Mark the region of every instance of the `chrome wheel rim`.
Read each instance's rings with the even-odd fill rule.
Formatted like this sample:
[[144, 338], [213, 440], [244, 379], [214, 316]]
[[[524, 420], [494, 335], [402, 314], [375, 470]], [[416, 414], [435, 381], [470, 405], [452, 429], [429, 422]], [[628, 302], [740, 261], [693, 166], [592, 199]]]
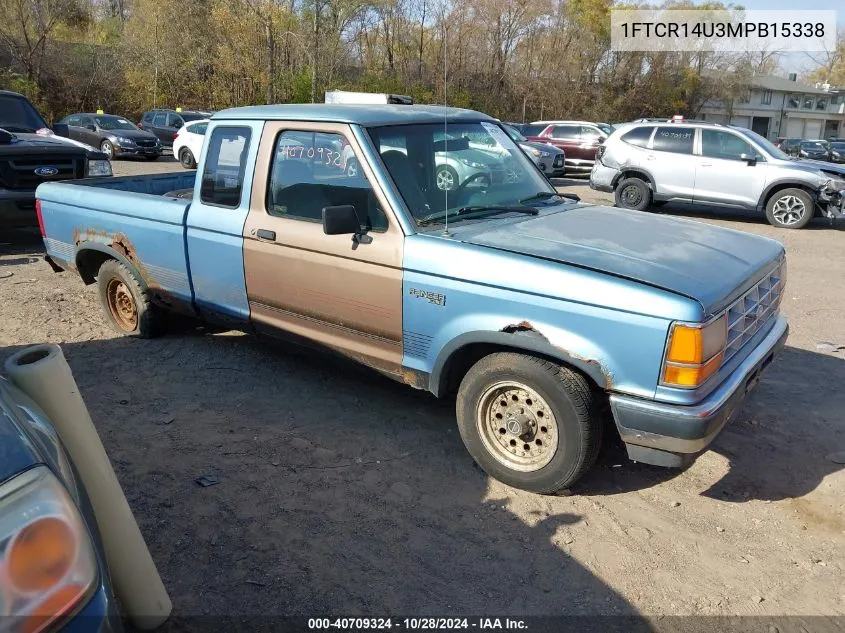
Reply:
[[191, 167], [191, 160], [189, 151], [187, 149], [183, 149], [180, 153], [180, 160], [183, 166], [187, 167]]
[[559, 431], [554, 414], [546, 401], [533, 389], [521, 383], [510, 381], [496, 382], [486, 389], [479, 400], [476, 417], [478, 432], [488, 452], [500, 463], [509, 469], [524, 472], [531, 472], [539, 470], [547, 465], [558, 451]]
[[452, 190], [455, 186], [455, 180], [453, 174], [448, 169], [442, 169], [437, 172], [436, 177], [436, 186], [441, 190]]
[[778, 199], [773, 206], [772, 215], [778, 222], [784, 225], [792, 225], [800, 221], [804, 216], [806, 212], [806, 205], [801, 199], [793, 195], [787, 195]]
[[113, 158], [113, 147], [111, 143], [105, 140], [101, 145], [101, 151], [106, 154], [109, 158]]
[[632, 207], [640, 204], [643, 198], [642, 193], [639, 186], [633, 185], [627, 185], [622, 191], [620, 197], [624, 205]]
[[113, 279], [108, 282], [106, 294], [108, 307], [112, 317], [116, 324], [123, 330], [130, 333], [136, 329], [138, 322], [138, 315], [134, 299], [127, 285], [121, 279]]

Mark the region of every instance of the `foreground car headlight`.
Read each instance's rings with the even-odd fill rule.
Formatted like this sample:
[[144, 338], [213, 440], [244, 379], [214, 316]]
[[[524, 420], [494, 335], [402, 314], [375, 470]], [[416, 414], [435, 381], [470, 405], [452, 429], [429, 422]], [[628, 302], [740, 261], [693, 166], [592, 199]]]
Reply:
[[134, 140], [124, 137], [117, 137], [117, 141], [121, 144], [126, 145], [135, 145]]
[[106, 160], [89, 160], [87, 167], [87, 176], [91, 177], [98, 176], [112, 176], [112, 170], [110, 161]]
[[89, 534], [73, 502], [64, 488], [48, 468], [41, 466], [18, 475], [0, 487], [0, 617], [0, 632], [19, 632], [35, 633], [42, 630], [56, 619], [69, 614], [80, 605], [97, 580], [96, 561]]
[[668, 386], [688, 388], [697, 388], [719, 369], [724, 355], [724, 349], [727, 342], [727, 316], [723, 313], [719, 318], [712, 320], [706, 324], [673, 323], [671, 327], [663, 366], [661, 383]]

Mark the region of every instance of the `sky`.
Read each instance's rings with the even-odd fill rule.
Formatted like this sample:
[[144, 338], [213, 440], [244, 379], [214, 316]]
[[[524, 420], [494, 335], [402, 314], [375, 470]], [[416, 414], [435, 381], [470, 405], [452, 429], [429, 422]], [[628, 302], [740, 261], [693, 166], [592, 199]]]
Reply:
[[[795, 72], [802, 73], [813, 69], [817, 65], [809, 55], [818, 56], [814, 53], [789, 53], [781, 56], [780, 64], [784, 73]], [[795, 0], [725, 0], [750, 10], [795, 10], [799, 8]], [[845, 28], [845, 5], [842, 0], [807, 0], [801, 4], [800, 9], [811, 10], [837, 10], [837, 24], [840, 34]]]

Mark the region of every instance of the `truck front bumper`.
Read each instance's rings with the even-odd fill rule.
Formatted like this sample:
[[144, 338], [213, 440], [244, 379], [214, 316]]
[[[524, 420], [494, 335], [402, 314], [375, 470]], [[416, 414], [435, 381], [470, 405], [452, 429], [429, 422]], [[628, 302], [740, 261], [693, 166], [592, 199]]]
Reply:
[[611, 394], [610, 403], [616, 425], [631, 460], [660, 466], [681, 467], [689, 463], [710, 444], [741, 407], [749, 393], [756, 385], [762, 372], [784, 346], [788, 333], [788, 325], [785, 317], [779, 316], [767, 335], [727, 379], [700, 403], [689, 406], [667, 404], [619, 394]]

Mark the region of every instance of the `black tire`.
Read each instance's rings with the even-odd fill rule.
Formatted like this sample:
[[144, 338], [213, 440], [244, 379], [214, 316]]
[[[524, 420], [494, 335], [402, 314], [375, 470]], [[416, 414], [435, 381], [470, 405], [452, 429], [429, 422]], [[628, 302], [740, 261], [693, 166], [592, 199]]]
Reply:
[[182, 165], [184, 169], [194, 169], [197, 164], [195, 158], [189, 148], [182, 148], [179, 153], [179, 160]]
[[622, 179], [615, 187], [615, 204], [617, 207], [642, 211], [648, 208], [652, 201], [652, 193], [650, 188], [646, 182], [639, 178], [635, 177]]
[[100, 147], [101, 151], [106, 154], [110, 161], [115, 158], [115, 153], [113, 144], [107, 140], [102, 140]]
[[[766, 217], [769, 223], [778, 228], [795, 229], [804, 228], [812, 219], [815, 213], [815, 204], [811, 195], [802, 189], [794, 188], [788, 188], [776, 192], [766, 203]], [[786, 211], [792, 204], [795, 211]], [[800, 205], [803, 205], [803, 212], [798, 211]], [[796, 219], [796, 214], [800, 214], [800, 217]]]
[[[460, 185], [459, 177], [455, 169], [447, 165], [442, 165], [436, 168], [436, 185], [439, 190], [444, 191], [456, 191]], [[448, 186], [445, 186], [447, 178], [452, 183]], [[441, 175], [445, 176], [441, 179]]]
[[152, 338], [160, 335], [163, 330], [163, 313], [152, 303], [150, 292], [125, 265], [110, 258], [101, 265], [97, 277], [99, 298], [110, 327], [122, 335], [144, 338]]
[[[570, 369], [533, 356], [515, 353], [503, 352], [489, 355], [478, 361], [462, 380], [457, 397], [456, 411], [459, 430], [468, 452], [487, 474], [513, 487], [543, 494], [550, 494], [571, 486], [594, 464], [601, 445], [603, 422], [592, 390], [585, 376]], [[531, 470], [511, 467], [504, 462], [511, 455], [496, 456], [496, 446], [490, 436], [496, 436], [496, 430], [483, 430], [487, 424], [500, 425], [492, 416], [487, 417], [485, 403], [492, 399], [497, 404], [511, 403], [511, 397], [516, 401], [515, 407], [532, 405], [549, 410], [542, 419], [537, 411], [528, 411], [538, 425], [525, 420], [527, 433], [519, 435], [509, 427], [515, 420], [509, 417], [501, 424], [509, 426], [506, 434], [501, 434], [502, 443], [525, 442], [524, 447], [539, 440], [543, 420], [549, 421], [555, 425], [556, 445], [546, 462]], [[511, 382], [515, 385], [522, 385], [539, 397], [539, 402], [521, 401], [515, 396], [496, 395], [513, 393], [507, 387]], [[507, 453], [503, 448], [498, 448], [499, 453]]]

